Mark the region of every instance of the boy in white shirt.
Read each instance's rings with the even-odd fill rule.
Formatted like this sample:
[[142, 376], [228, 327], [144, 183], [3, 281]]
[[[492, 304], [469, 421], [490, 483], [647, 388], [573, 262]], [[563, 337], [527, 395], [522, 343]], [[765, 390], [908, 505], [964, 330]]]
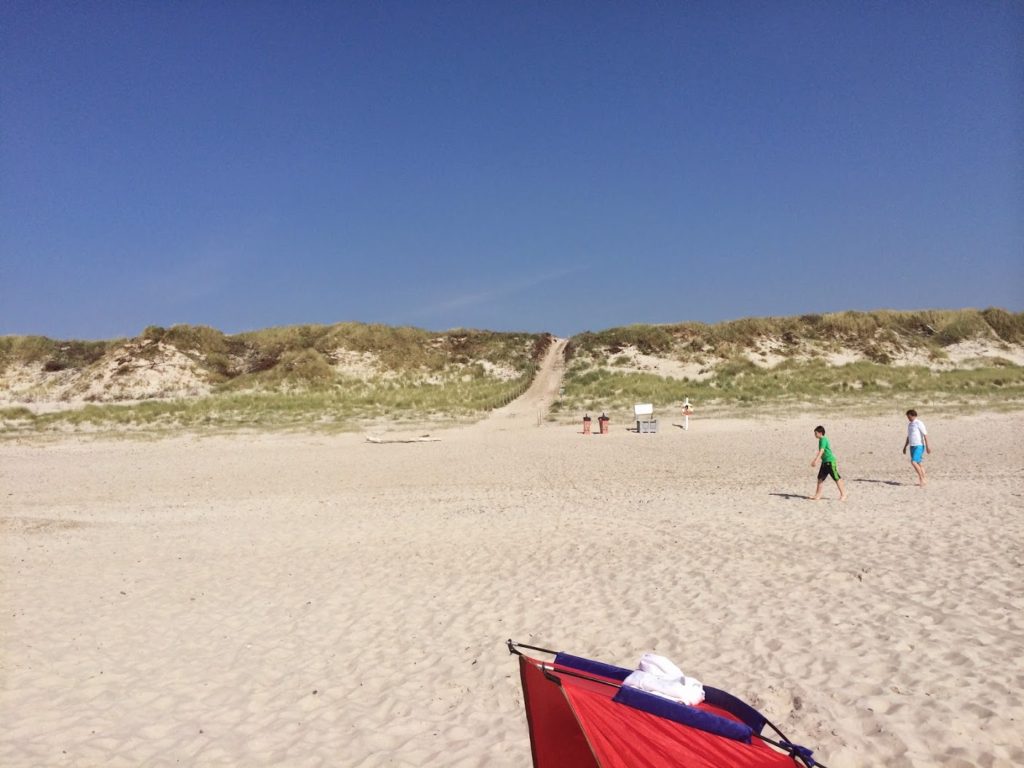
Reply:
[[911, 409], [906, 412], [908, 424], [907, 438], [902, 452], [906, 454], [909, 446], [911, 453], [911, 463], [919, 479], [918, 485], [923, 486], [927, 483], [926, 474], [922, 464], [923, 454], [931, 452], [927, 436], [927, 430], [923, 422], [918, 419], [916, 410]]

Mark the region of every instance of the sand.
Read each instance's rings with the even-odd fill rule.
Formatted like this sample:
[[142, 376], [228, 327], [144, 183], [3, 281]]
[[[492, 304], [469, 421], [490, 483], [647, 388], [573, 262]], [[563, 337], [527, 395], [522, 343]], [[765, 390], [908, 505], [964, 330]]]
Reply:
[[[886, 417], [693, 418], [686, 433], [665, 413], [657, 435], [639, 435], [614, 422], [609, 435], [584, 437], [578, 425], [537, 424], [536, 404], [526, 400], [480, 424], [432, 433], [440, 441], [372, 444], [363, 435], [265, 434], [138, 440], [73, 437], [0, 442], [2, 633], [0, 764], [7, 766], [528, 766], [530, 751], [516, 664], [503, 645], [507, 637], [631, 667], [645, 650], [674, 659], [688, 674], [747, 699], [832, 768], [847, 766], [1018, 766], [1024, 763], [1024, 451], [1024, 414], [936, 415], [922, 411], [935, 451], [926, 461], [932, 482], [921, 490], [901, 450], [906, 428], [898, 406]], [[831, 483], [822, 502], [806, 501], [815, 484], [813, 426], [825, 422], [851, 495], [842, 505]]]

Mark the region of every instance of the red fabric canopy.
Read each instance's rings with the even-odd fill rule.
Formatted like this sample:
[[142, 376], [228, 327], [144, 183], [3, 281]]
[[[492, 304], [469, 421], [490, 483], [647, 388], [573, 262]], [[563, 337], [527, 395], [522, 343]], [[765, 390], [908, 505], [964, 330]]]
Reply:
[[[546, 665], [549, 671], [546, 675], [538, 661], [520, 655], [520, 667], [535, 768], [664, 768], [684, 766], [691, 768], [792, 768], [795, 760], [755, 737], [748, 743], [713, 734], [613, 701], [618, 688], [567, 674], [559, 674], [559, 666]], [[703, 703], [698, 708], [738, 722], [737, 717]]]

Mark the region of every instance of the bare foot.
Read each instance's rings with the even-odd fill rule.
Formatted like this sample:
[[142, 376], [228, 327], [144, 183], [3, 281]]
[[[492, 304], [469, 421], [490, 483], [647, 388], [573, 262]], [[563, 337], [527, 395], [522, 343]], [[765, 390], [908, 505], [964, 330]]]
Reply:
[[817, 501], [821, 499], [823, 497], [819, 496], [813, 496], [812, 497], [808, 497], [807, 496], [808, 500], [814, 501]]
[[839, 500], [842, 502], [844, 502], [847, 500], [848, 496], [846, 495], [842, 495]]

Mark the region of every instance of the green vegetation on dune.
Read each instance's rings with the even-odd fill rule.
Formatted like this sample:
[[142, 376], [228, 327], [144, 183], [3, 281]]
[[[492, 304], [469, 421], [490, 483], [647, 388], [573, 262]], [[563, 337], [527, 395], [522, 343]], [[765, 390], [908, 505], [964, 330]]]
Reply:
[[800, 342], [816, 342], [839, 345], [868, 352], [882, 341], [910, 348], [925, 348], [940, 351], [942, 347], [969, 339], [980, 337], [1006, 343], [1024, 342], [1024, 313], [1010, 313], [1001, 309], [991, 308], [984, 310], [933, 310], [914, 312], [887, 311], [814, 314], [790, 317], [749, 318], [715, 324], [687, 323], [664, 325], [636, 325], [580, 334], [572, 339], [574, 351], [596, 353], [607, 350], [612, 354], [632, 345], [642, 353], [653, 355], [675, 353], [726, 352], [736, 349], [749, 349], [768, 338], [781, 342], [780, 353], [788, 345], [795, 349]]
[[[297, 325], [229, 335], [205, 326], [148, 327], [138, 338], [107, 341], [60, 341], [39, 337], [0, 337], [0, 384], [20, 393], [0, 409], [0, 428], [12, 435], [37, 430], [214, 428], [319, 426], [344, 430], [372, 420], [416, 422], [473, 419], [525, 392], [552, 338], [549, 334], [505, 333], [463, 329], [440, 332], [375, 324], [342, 323], [333, 325]], [[954, 407], [1024, 407], [1024, 314], [992, 308], [984, 310], [880, 311], [744, 319], [718, 324], [635, 325], [578, 335], [569, 342], [563, 392], [552, 409], [555, 417], [575, 417], [580, 410], [629, 413], [636, 402], [652, 402], [662, 411], [688, 397], [700, 408], [775, 409], [821, 403], [840, 408], [929, 402]], [[89, 406], [49, 412], [50, 406], [85, 398]]]
[[385, 418], [425, 421], [467, 418], [508, 403], [524, 391], [524, 383], [510, 387], [504, 381], [460, 381], [442, 384], [416, 385], [393, 381], [381, 386], [355, 384], [327, 389], [290, 392], [234, 392], [193, 399], [156, 400], [130, 404], [90, 404], [78, 409], [35, 415], [26, 407], [0, 409], [0, 419], [13, 428], [47, 429], [60, 426], [110, 428], [122, 427], [148, 429], [217, 427], [320, 427], [351, 428], [363, 421]]
[[66, 341], [37, 336], [0, 336], [0, 370], [11, 364], [49, 363], [53, 369], [83, 368], [98, 361], [107, 353], [129, 342], [136, 342], [141, 349], [155, 342], [171, 347], [193, 359], [201, 369], [212, 371], [226, 378], [272, 370], [283, 360], [294, 359], [296, 355], [311, 353], [326, 358], [337, 349], [373, 354], [381, 368], [388, 371], [441, 370], [447, 365], [471, 362], [480, 358], [522, 370], [536, 360], [550, 342], [549, 334], [509, 333], [459, 329], [440, 333], [416, 328], [354, 323], [341, 323], [333, 325], [304, 325], [280, 327], [229, 335], [205, 326], [177, 325], [167, 329], [157, 326], [148, 326], [138, 338], [101, 341]]
[[13, 363], [40, 363], [47, 372], [54, 372], [71, 368], [81, 368], [98, 361], [117, 341], [60, 341], [38, 336], [0, 336], [0, 372]]
[[304, 381], [314, 387], [330, 382], [331, 354], [338, 350], [372, 355], [383, 372], [440, 371], [446, 367], [484, 359], [496, 364], [506, 364], [521, 372], [536, 360], [536, 348], [544, 349], [551, 338], [544, 334], [505, 333], [471, 330], [460, 330], [438, 333], [410, 327], [395, 327], [377, 324], [341, 323], [333, 325], [304, 325], [273, 328], [227, 336], [213, 329], [195, 326], [176, 326], [166, 330], [156, 327], [147, 328], [142, 338], [168, 344], [228, 378], [247, 375], [246, 384], [263, 383], [273, 387], [284, 381]]
[[36, 337], [7, 337], [0, 339], [0, 373], [13, 364], [96, 377], [100, 367], [142, 362], [157, 370], [170, 351], [184, 357], [194, 373], [212, 388], [209, 396], [175, 399], [156, 396], [137, 403], [98, 402], [76, 409], [37, 414], [24, 407], [2, 409], [0, 419], [10, 429], [42, 429], [73, 426], [164, 428], [171, 427], [326, 424], [344, 427], [366, 419], [389, 418], [409, 419], [464, 418], [499, 407], [524, 392], [552, 338], [547, 334], [505, 333], [461, 329], [439, 333], [414, 328], [344, 323], [330, 326], [312, 325], [284, 327], [231, 335], [204, 326], [149, 327], [136, 339], [101, 342], [65, 342]]
[[[999, 350], [1024, 343], [1024, 314], [992, 308], [984, 310], [961, 310], [849, 312], [777, 318], [751, 318], [717, 324], [636, 325], [579, 335], [572, 340], [564, 391], [558, 407], [564, 412], [599, 409], [628, 411], [636, 402], [652, 402], [665, 407], [688, 397], [695, 402], [731, 407], [822, 402], [850, 406], [887, 402], [894, 398], [997, 405], [1024, 404], [1024, 368], [998, 355]], [[692, 375], [660, 375], [639, 370], [633, 356], [638, 354], [684, 366]], [[982, 342], [996, 354], [950, 363], [952, 346], [965, 341]], [[823, 358], [832, 354], [854, 356], [854, 362], [828, 365]]]
[[722, 367], [714, 377], [701, 381], [661, 377], [650, 373], [614, 371], [606, 368], [592, 369], [569, 376], [559, 408], [563, 411], [585, 410], [628, 411], [638, 402], [651, 402], [664, 407], [676, 404], [687, 398], [701, 405], [740, 406], [764, 405], [781, 406], [818, 402], [850, 406], [885, 402], [935, 400], [948, 405], [970, 405], [972, 401], [988, 404], [1017, 402], [1024, 405], [1024, 367], [1006, 366], [958, 370], [934, 370], [920, 366], [890, 366], [865, 361], [831, 368], [821, 361], [803, 363], [785, 362], [772, 369], [759, 368], [748, 361], [737, 361]]

